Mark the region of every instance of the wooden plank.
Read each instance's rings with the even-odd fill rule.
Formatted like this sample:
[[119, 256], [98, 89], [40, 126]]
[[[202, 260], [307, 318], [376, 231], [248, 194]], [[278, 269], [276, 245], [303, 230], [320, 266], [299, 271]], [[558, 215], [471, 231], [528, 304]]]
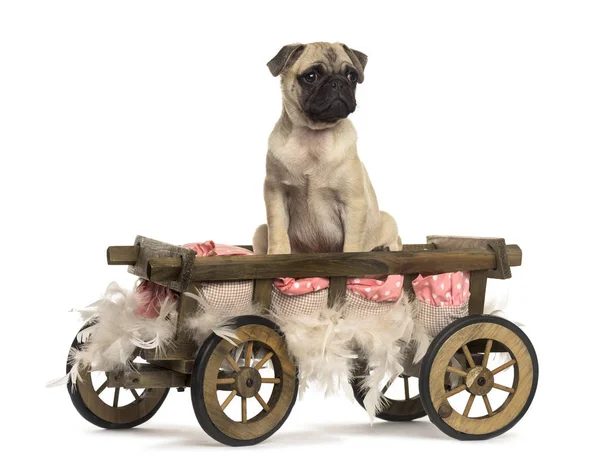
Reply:
[[139, 246], [111, 246], [107, 248], [107, 263], [110, 265], [135, 265], [140, 251]]
[[189, 339], [185, 332], [182, 332], [182, 334], [166, 348], [163, 352], [159, 353], [154, 349], [146, 350], [141, 350], [141, 357], [147, 361], [154, 360], [190, 360], [195, 358], [199, 347], [197, 343]]
[[345, 301], [346, 289], [346, 285], [347, 277], [330, 277], [330, 281], [328, 297], [328, 307], [331, 308], [337, 305], [341, 304]]
[[[448, 272], [493, 269], [496, 265], [496, 254], [490, 249], [479, 249], [406, 251], [390, 252], [333, 253], [274, 255], [224, 256], [196, 259], [192, 272], [192, 281], [256, 279], [270, 279], [283, 276], [296, 278], [305, 277], [358, 277], [397, 274], [422, 273], [437, 274]], [[160, 282], [176, 279], [181, 269], [180, 259], [163, 258], [148, 260], [147, 276], [151, 281]], [[507, 246], [507, 254], [511, 265], [520, 261], [521, 250], [516, 246]]]
[[187, 375], [182, 373], [162, 368], [149, 364], [135, 364], [135, 371], [113, 372], [108, 372], [108, 387], [139, 388], [159, 388], [186, 387]]
[[254, 281], [253, 298], [253, 302], [259, 306], [265, 314], [269, 309], [271, 304], [272, 287], [273, 287], [272, 279], [257, 279]]
[[434, 250], [437, 248], [432, 244], [404, 244], [402, 248], [402, 251], [413, 251], [430, 250]]
[[487, 280], [487, 272], [479, 270], [480, 271], [472, 271], [470, 277], [470, 291], [471, 295], [469, 301], [469, 315], [478, 315], [483, 314]]
[[412, 281], [418, 277], [418, 274], [414, 273], [412, 274], [406, 274], [404, 275], [403, 288], [403, 292], [409, 293], [409, 297], [414, 297], [414, 290], [412, 285]]
[[521, 253], [515, 255], [514, 263], [509, 263], [509, 258], [507, 252], [507, 247], [504, 239], [502, 238], [461, 237], [457, 236], [428, 236], [426, 241], [437, 249], [452, 249], [456, 250], [461, 249], [488, 248], [494, 251], [496, 258], [496, 265], [488, 273], [488, 278], [507, 279], [511, 277], [511, 265], [517, 266], [521, 265]]
[[[193, 298], [184, 293], [180, 295], [180, 298], [176, 334], [176, 340], [179, 342], [185, 342], [188, 338], [188, 333], [185, 328], [185, 322], [198, 311], [199, 302]], [[198, 294], [198, 286], [191, 283], [187, 291], [188, 292], [194, 294]]]
[[174, 371], [181, 373], [187, 374], [191, 374], [194, 364], [195, 360], [189, 359], [191, 360], [149, 360], [148, 362], [156, 366], [165, 368]]

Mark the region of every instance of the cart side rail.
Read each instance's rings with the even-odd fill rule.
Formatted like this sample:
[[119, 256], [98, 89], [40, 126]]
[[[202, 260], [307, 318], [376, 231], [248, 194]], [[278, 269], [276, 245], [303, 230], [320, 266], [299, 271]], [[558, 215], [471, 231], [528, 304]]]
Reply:
[[[284, 255], [215, 256], [208, 259], [196, 258], [191, 271], [191, 281], [262, 279], [270, 279], [284, 276], [296, 278], [307, 277], [358, 277], [378, 275], [405, 274], [439, 274], [448, 272], [485, 270], [489, 272], [497, 269], [496, 254], [492, 249], [478, 248], [457, 250], [442, 249], [415, 251], [339, 253], [296, 254]], [[181, 258], [155, 258], [149, 260], [146, 273], [150, 280], [157, 282], [177, 280], [182, 270]], [[509, 266], [518, 266], [521, 262], [521, 249], [516, 245], [507, 245], [506, 250]]]

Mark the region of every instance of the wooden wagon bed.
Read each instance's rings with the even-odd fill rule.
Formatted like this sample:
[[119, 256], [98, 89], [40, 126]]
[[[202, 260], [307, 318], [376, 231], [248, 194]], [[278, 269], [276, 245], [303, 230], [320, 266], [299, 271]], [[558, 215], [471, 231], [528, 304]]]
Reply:
[[[420, 365], [417, 395], [409, 395], [408, 375], [402, 375], [406, 399], [387, 401], [388, 405], [376, 416], [391, 421], [411, 420], [427, 415], [435, 425], [450, 436], [464, 440], [493, 438], [509, 429], [525, 414], [535, 394], [538, 372], [537, 359], [532, 344], [522, 330], [508, 320], [483, 314], [487, 280], [511, 278], [511, 267], [521, 266], [522, 254], [518, 245], [508, 245], [500, 238], [429, 236], [425, 244], [408, 244], [399, 252], [377, 252], [195, 257], [192, 250], [137, 236], [135, 246], [110, 246], [107, 251], [108, 265], [129, 265], [129, 272], [177, 292], [179, 296], [174, 340], [165, 351], [141, 350], [140, 355], [147, 363], [134, 365], [131, 370], [109, 372], [105, 383], [97, 389], [92, 386], [90, 376], [92, 368], [84, 368], [84, 380], [69, 384], [71, 398], [79, 413], [92, 423], [104, 428], [126, 428], [144, 423], [158, 410], [170, 388], [190, 388], [196, 417], [204, 430], [213, 438], [227, 445], [252, 445], [269, 437], [283, 424], [294, 404], [298, 388], [296, 363], [287, 348], [286, 337], [274, 323], [262, 317], [271, 307], [273, 279], [283, 277], [301, 278], [320, 277], [329, 279], [327, 305], [332, 308], [346, 299], [348, 278], [365, 278], [400, 274], [404, 276], [404, 292], [414, 298], [412, 282], [416, 277], [463, 271], [470, 273], [468, 315], [449, 324], [433, 339]], [[253, 281], [252, 299], [258, 310], [258, 315], [234, 317], [235, 344], [214, 333], [201, 344], [191, 339], [182, 322], [190, 318], [202, 318], [198, 301], [189, 295], [208, 281]], [[352, 390], [361, 405], [366, 397], [357, 381], [371, 370], [360, 361], [352, 373]], [[225, 416], [226, 406], [239, 397], [242, 405], [241, 422]], [[495, 409], [491, 406], [486, 394], [493, 388], [507, 393], [506, 401]], [[466, 407], [457, 411], [447, 400], [462, 391], [470, 393]], [[255, 417], [246, 416], [246, 399], [256, 397], [263, 409]], [[476, 397], [483, 397], [488, 415], [474, 417], [470, 412]], [[495, 369], [488, 364], [490, 353], [503, 353], [511, 359]], [[120, 389], [132, 392], [135, 401], [122, 407], [117, 404]], [[274, 375], [261, 379], [261, 367], [270, 358], [277, 361], [273, 365]], [[101, 401], [99, 395], [106, 388], [115, 389], [113, 407]], [[498, 384], [494, 378], [507, 369], [513, 372], [511, 385]], [[275, 386], [268, 401], [259, 397], [261, 382]], [[447, 384], [450, 372], [463, 383], [453, 387]], [[225, 390], [230, 393], [224, 401], [217, 400], [216, 393]], [[71, 349], [79, 350], [82, 344], [76, 337]], [[264, 356], [255, 356], [256, 348], [262, 349]], [[459, 358], [461, 368], [450, 365]], [[392, 381], [381, 390], [382, 396]]]

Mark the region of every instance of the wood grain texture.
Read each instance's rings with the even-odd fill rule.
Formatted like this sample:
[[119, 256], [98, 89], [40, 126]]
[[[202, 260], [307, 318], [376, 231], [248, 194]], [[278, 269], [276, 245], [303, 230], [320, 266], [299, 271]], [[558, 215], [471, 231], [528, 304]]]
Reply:
[[[186, 329], [186, 322], [197, 313], [199, 306], [199, 302], [185, 293], [179, 295], [180, 297], [178, 310], [176, 334], [175, 341], [183, 343], [190, 342], [189, 335]], [[199, 291], [198, 290], [199, 284], [190, 284], [187, 292], [198, 296]]]
[[346, 294], [346, 285], [347, 277], [330, 277], [330, 281], [328, 297], [328, 307], [332, 308], [337, 305], [341, 305], [344, 303]]
[[140, 251], [139, 246], [110, 246], [107, 250], [107, 263], [110, 265], [135, 265]]
[[[225, 340], [221, 341], [213, 351], [206, 366], [202, 391], [209, 417], [216, 428], [229, 437], [240, 440], [250, 440], [260, 437], [275, 428], [286, 414], [289, 407], [294, 402], [296, 383], [296, 368], [288, 354], [284, 339], [279, 333], [268, 327], [256, 324], [242, 326], [236, 330], [236, 337], [242, 344], [251, 341], [258, 342], [271, 350], [274, 361], [274, 372], [280, 383], [274, 385], [269, 401], [263, 401], [269, 410], [263, 408], [263, 412], [242, 422], [232, 420], [224, 413], [217, 397], [217, 384], [218, 376], [224, 362], [234, 346]], [[258, 363], [254, 368], [259, 368]]]
[[187, 335], [183, 334], [163, 351], [158, 354], [155, 349], [141, 351], [141, 357], [147, 361], [166, 360], [187, 360], [194, 359], [198, 350], [198, 344], [190, 339]]
[[161, 388], [182, 387], [186, 387], [186, 375], [182, 373], [163, 368], [150, 364], [133, 364], [134, 370], [122, 372], [112, 372], [108, 373], [108, 387], [121, 388]]
[[271, 304], [271, 300], [273, 285], [272, 279], [256, 279], [254, 283], [253, 296], [253, 302], [258, 305], [264, 315], [269, 309]]
[[[434, 274], [457, 271], [489, 270], [496, 267], [496, 254], [492, 249], [477, 248], [473, 249], [450, 250], [445, 249], [414, 251], [309, 254], [232, 256], [223, 256], [196, 259], [192, 272], [192, 280], [196, 282], [210, 280], [270, 279], [283, 276], [297, 278], [304, 277], [359, 277], [398, 274], [425, 273]], [[161, 282], [177, 279], [181, 270], [181, 260], [176, 258], [149, 259], [147, 275], [152, 281]], [[507, 246], [507, 253], [510, 265], [516, 265], [521, 259], [521, 252], [518, 246]]]
[[467, 434], [486, 434], [494, 432], [506, 426], [521, 413], [532, 391], [534, 378], [532, 357], [525, 343], [510, 329], [496, 323], [476, 323], [462, 328], [455, 333], [441, 346], [436, 355], [429, 374], [429, 385], [431, 400], [436, 411], [446, 402], [448, 395], [445, 385], [445, 376], [448, 367], [448, 363], [460, 348], [476, 340], [493, 339], [508, 348], [516, 361], [513, 384], [514, 392], [508, 394], [506, 401], [499, 407], [491, 411], [488, 406], [489, 416], [481, 418], [471, 418], [464, 415], [470, 412], [466, 410], [460, 414], [453, 409], [449, 415], [444, 418], [444, 422], [457, 431]]
[[488, 278], [506, 279], [511, 277], [511, 265], [516, 266], [521, 265], [521, 260], [510, 262], [507, 250], [507, 246], [503, 238], [460, 237], [458, 236], [428, 236], [427, 239], [428, 244], [432, 244], [437, 249], [460, 249], [489, 248], [495, 253], [496, 259], [496, 266], [488, 272]]
[[95, 415], [101, 419], [108, 422], [121, 424], [125, 424], [140, 420], [148, 414], [159, 404], [167, 388], [159, 388], [147, 389], [131, 403], [120, 407], [115, 407], [104, 402], [97, 393], [93, 385], [90, 371], [86, 370], [81, 373], [81, 378], [77, 383], [77, 389], [86, 407]]
[[194, 360], [190, 359], [182, 359], [178, 360], [148, 360], [148, 362], [156, 366], [164, 368], [181, 373], [186, 374], [191, 374], [192, 370], [193, 370]]
[[471, 295], [469, 299], [469, 315], [478, 315], [483, 314], [485, 297], [487, 282], [487, 272], [479, 270], [480, 271], [472, 271], [470, 277], [470, 293]]

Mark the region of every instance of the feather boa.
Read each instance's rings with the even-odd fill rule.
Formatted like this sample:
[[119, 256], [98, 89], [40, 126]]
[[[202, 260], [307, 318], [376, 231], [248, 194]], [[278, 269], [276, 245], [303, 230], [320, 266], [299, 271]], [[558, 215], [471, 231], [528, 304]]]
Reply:
[[80, 377], [82, 367], [102, 371], [124, 370], [130, 363], [133, 355], [137, 349], [154, 349], [158, 359], [175, 335], [177, 314], [177, 299], [167, 296], [161, 303], [157, 318], [151, 319], [138, 316], [137, 311], [145, 303], [143, 294], [137, 293], [133, 290], [129, 291], [112, 282], [107, 288], [103, 297], [84, 309], [78, 311], [86, 324], [76, 337], [78, 343], [82, 344], [79, 349], [72, 348], [69, 355], [69, 361], [72, 365], [71, 371], [64, 377], [49, 384], [49, 386], [63, 385], [70, 381], [74, 384]]
[[[287, 345], [299, 368], [300, 395], [311, 385], [324, 387], [326, 395], [342, 390], [352, 399], [353, 394], [350, 382], [356, 376], [365, 395], [364, 406], [372, 419], [382, 408], [383, 400], [381, 389], [386, 382], [402, 374], [418, 375], [419, 364], [432, 340], [414, 319], [416, 307], [405, 294], [389, 313], [377, 317], [367, 318], [355, 314], [346, 306], [341, 304], [309, 314], [283, 317], [274, 307], [267, 316], [277, 323], [285, 335]], [[77, 335], [77, 341], [82, 344], [80, 349], [72, 349], [68, 358], [73, 368], [66, 376], [48, 385], [53, 386], [78, 381], [82, 367], [105, 371], [126, 369], [137, 349], [155, 349], [158, 358], [175, 336], [178, 298], [168, 293], [160, 303], [157, 319], [139, 317], [139, 309], [148, 304], [145, 292], [126, 291], [114, 282], [107, 287], [103, 298], [79, 311], [86, 324]], [[258, 306], [250, 305], [233, 313], [211, 305], [199, 294], [185, 293], [199, 304], [196, 312], [185, 319], [184, 327], [200, 345], [212, 332], [235, 345], [239, 344], [231, 320], [240, 315], [263, 315]], [[486, 301], [486, 313], [503, 316], [506, 298], [493, 298]], [[354, 375], [357, 359], [365, 360], [369, 372], [365, 375]], [[495, 355], [504, 359], [506, 355]]]
[[232, 325], [234, 318], [245, 315], [261, 315], [260, 305], [250, 304], [241, 308], [237, 308], [233, 311], [220, 308], [210, 303], [199, 293], [186, 292], [184, 295], [191, 297], [198, 302], [198, 309], [184, 320], [184, 327], [198, 344], [202, 344], [209, 335], [213, 333], [235, 345], [239, 343]]
[[[350, 383], [357, 359], [364, 359], [371, 371], [368, 375], [360, 375], [360, 384], [365, 394], [364, 405], [371, 418], [380, 410], [383, 402], [380, 384], [404, 372], [403, 363], [415, 364], [423, 357], [429, 342], [429, 338], [421, 327], [413, 320], [415, 308], [404, 296], [390, 313], [374, 318], [365, 318], [353, 313], [347, 306], [339, 305], [307, 315], [297, 315], [292, 318], [285, 318], [279, 315], [275, 307], [272, 311], [272, 316], [285, 334], [287, 344], [298, 365], [301, 395], [311, 384], [324, 387], [326, 395], [341, 389], [352, 399], [353, 395]], [[410, 344], [414, 351], [404, 351]]]

